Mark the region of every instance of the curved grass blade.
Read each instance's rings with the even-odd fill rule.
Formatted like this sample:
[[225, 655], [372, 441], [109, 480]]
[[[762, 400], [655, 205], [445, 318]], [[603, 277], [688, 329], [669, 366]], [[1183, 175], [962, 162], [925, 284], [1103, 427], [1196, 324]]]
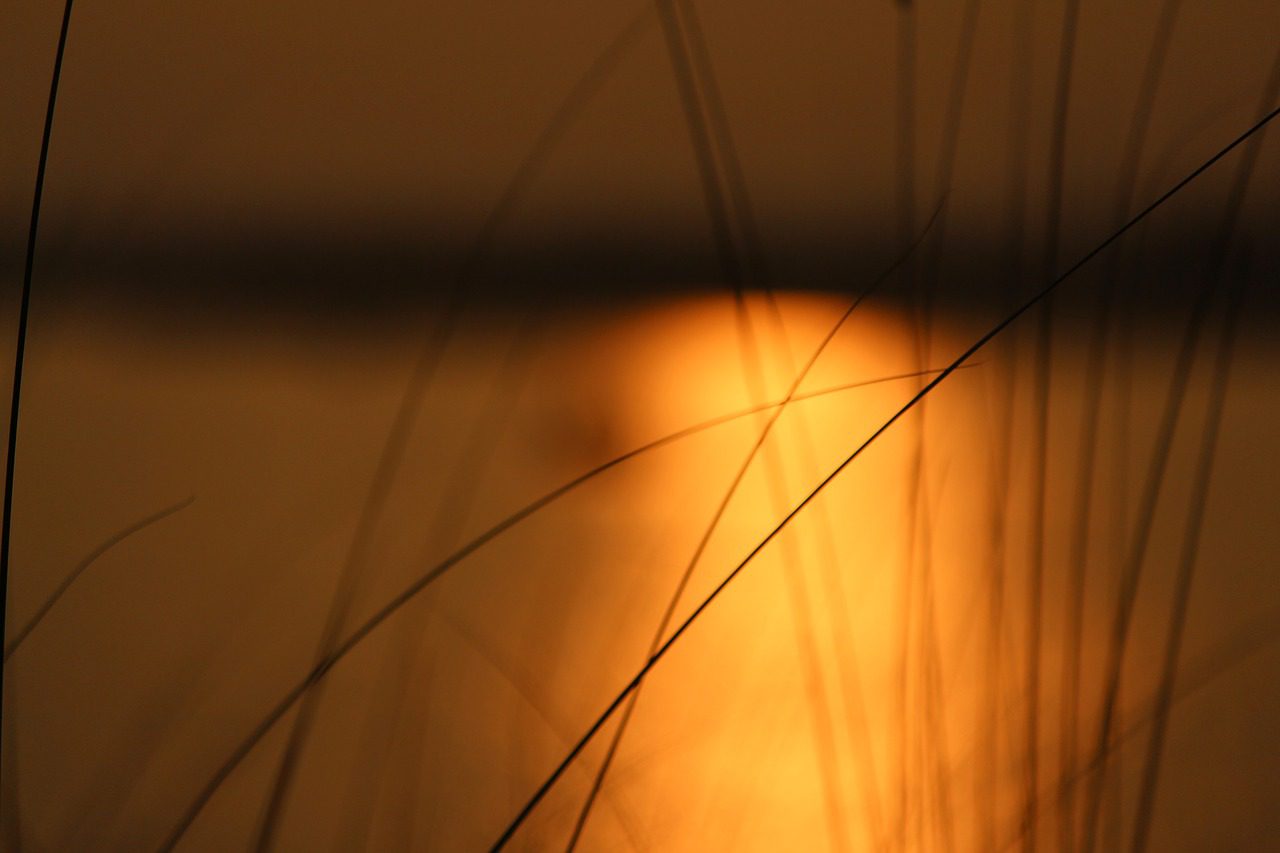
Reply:
[[[1119, 267], [1123, 251], [1118, 247], [1109, 254], [1099, 295], [1086, 358], [1084, 389], [1085, 397], [1081, 412], [1079, 460], [1068, 563], [1068, 594], [1064, 597], [1067, 653], [1062, 657], [1059, 730], [1059, 775], [1068, 779], [1075, 777], [1083, 632], [1084, 598], [1087, 575], [1090, 510], [1093, 494], [1104, 371], [1112, 329], [1112, 320], [1119, 289]], [[1113, 217], [1117, 226], [1123, 222], [1133, 203], [1139, 165], [1145, 150], [1150, 122], [1181, 0], [1164, 0], [1146, 61], [1138, 95], [1123, 149]], [[1064, 799], [1059, 808], [1061, 850], [1075, 849], [1075, 819], [1074, 788], [1068, 784], [1062, 788]]]
[[[1280, 611], [1271, 609], [1226, 640], [1219, 643], [1210, 654], [1195, 664], [1188, 667], [1168, 701], [1168, 708], [1173, 707], [1210, 686], [1217, 680], [1280, 641]], [[1132, 720], [1114, 736], [1108, 748], [1109, 755], [1115, 755], [1153, 722], [1160, 708], [1158, 695], [1150, 702], [1150, 707], [1133, 716]], [[1062, 789], [1079, 785], [1089, 771], [1087, 767], [1079, 767], [1073, 777], [1059, 779], [1051, 787], [1057, 791], [1047, 791], [1039, 796], [1047, 809], [1058, 808], [1063, 800]], [[1021, 844], [1023, 827], [1019, 824], [1004, 843], [992, 848], [1003, 853]]]
[[[1108, 744], [1122, 678], [1122, 669], [1142, 568], [1178, 420], [1206, 316], [1218, 289], [1229, 247], [1260, 150], [1263, 136], [1259, 133], [1250, 137], [1234, 177], [1223, 219], [1210, 249], [1206, 283], [1193, 304], [1176, 359], [1139, 504], [1127, 563], [1122, 568], [1121, 587], [1107, 653], [1097, 739], [1088, 766], [1090, 772], [1082, 846], [1085, 853], [1092, 853], [1095, 845], [1104, 782], [1107, 770]], [[1262, 117], [1256, 127], [1260, 132], [1280, 109], [1271, 106], [1280, 94], [1280, 55], [1279, 51], [1265, 87], [1259, 111]]]
[[1245, 288], [1243, 281], [1236, 286], [1222, 324], [1211, 382], [1210, 399], [1191, 491], [1192, 496], [1183, 527], [1183, 542], [1175, 584], [1175, 591], [1148, 746], [1136, 810], [1132, 849], [1136, 853], [1143, 853], [1148, 845], [1151, 820], [1186, 619], [1198, 555], [1230, 373]]
[[1064, 282], [1122, 237], [1132, 228], [1246, 141], [1252, 138], [1280, 113], [1279, 108], [1273, 110], [1182, 179], [1057, 277], [981, 336], [900, 408], [811, 490], [711, 591], [649, 659], [597, 718], [570, 752], [553, 771], [501, 834], [491, 849], [498, 850], [505, 846], [524, 821], [586, 745], [654, 667], [756, 556], [840, 474], [872, 444], [937, 387], [992, 340], [1025, 314], [1042, 303]]
[[[177, 844], [216, 790], [273, 726], [301, 697], [309, 685], [322, 678], [332, 666], [344, 657], [367, 636], [411, 600], [457, 565], [503, 534], [573, 491], [621, 464], [686, 438], [782, 406], [784, 401], [778, 400], [711, 419], [661, 437], [594, 467], [534, 500], [489, 528], [436, 564], [366, 620], [325, 660], [269, 710], [210, 778], [159, 849], [170, 850]], [[831, 387], [795, 395], [792, 402], [818, 399], [833, 394], [884, 383], [919, 378], [920, 372], [911, 372]], [[979, 363], [964, 366], [968, 368], [977, 367]]]
[[[839, 332], [859, 305], [893, 274], [904, 260], [906, 256], [878, 278], [871, 287], [854, 299], [823, 338], [800, 371], [796, 373], [786, 395], [767, 420], [745, 458], [740, 465], [695, 548], [670, 597], [656, 629], [646, 656], [651, 657], [659, 648], [686, 588], [711, 538], [750, 467], [788, 404], [797, 399], [797, 391], [827, 347]], [[641, 683], [632, 694], [624, 710], [587, 796], [575, 822], [568, 844], [569, 851], [575, 847], [584, 829], [593, 804], [601, 788], [629, 724], [641, 691]]]
[[[318, 665], [331, 654], [346, 620], [358, 583], [366, 567], [374, 533], [382, 517], [397, 470], [401, 469], [420, 405], [440, 363], [477, 270], [491, 250], [500, 226], [505, 222], [560, 139], [639, 35], [648, 17], [642, 10], [605, 48], [571, 90], [533, 144], [482, 225], [473, 248], [466, 257], [446, 297], [446, 303], [428, 335], [386, 437], [332, 599], [315, 658]], [[305, 692], [306, 700], [295, 718], [260, 821], [255, 847], [260, 853], [271, 848], [296, 768], [322, 697]]]
[[[22, 383], [32, 284], [45, 177], [58, 93], [74, 0], [67, 0], [64, 7], [53, 67], [34, 188], [32, 208], [28, 232], [15, 346], [2, 516], [0, 520], [0, 636], [4, 635], [10, 556], [13, 496]], [[4, 664], [0, 659], [0, 694], [3, 686]], [[3, 703], [0, 701], [0, 724], [3, 720]]]
[[59, 584], [6, 646], [3, 657], [7, 661], [30, 635], [81, 575], [98, 559], [114, 547], [137, 533], [191, 505], [196, 500], [194, 495], [151, 514], [129, 525], [113, 534], [88, 553]]

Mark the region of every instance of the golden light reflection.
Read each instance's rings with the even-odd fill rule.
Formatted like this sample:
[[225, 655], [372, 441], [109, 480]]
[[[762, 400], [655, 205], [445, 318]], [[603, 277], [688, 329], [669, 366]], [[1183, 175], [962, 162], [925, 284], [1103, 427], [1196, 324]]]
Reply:
[[[151, 343], [69, 319], [35, 361], [28, 466], [46, 472], [22, 507], [12, 613], [27, 614], [73, 562], [114, 529], [187, 493], [195, 503], [108, 551], [13, 659], [6, 690], [27, 837], [48, 846], [149, 845], [166, 834], [212, 772], [308, 668], [375, 457], [417, 341], [385, 338], [357, 371], [336, 350], [244, 340], [238, 350], [193, 348], [145, 371], [131, 369]], [[581, 837], [581, 850], [973, 848], [1016, 842], [1026, 789], [1028, 474], [1025, 391], [1015, 393], [1007, 484], [999, 479], [1001, 395], [1011, 362], [996, 348], [950, 380], [829, 484], [693, 623], [643, 683]], [[753, 454], [776, 408], [745, 414], [650, 449], [576, 486], [477, 549], [370, 634], [327, 674], [321, 711], [304, 750], [281, 827], [283, 848], [485, 848], [645, 661], [684, 573], [693, 568], [661, 635], [667, 637], [780, 520], [921, 386], [913, 377], [845, 387], [918, 370], [908, 318], [881, 305], [860, 307], [832, 340]], [[497, 317], [450, 350], [423, 405], [345, 629], [352, 630], [459, 546], [586, 470], [693, 425], [779, 400], [848, 305], [835, 296], [697, 297], [537, 317], [536, 346], [513, 350], [528, 328]], [[1137, 611], [1120, 712], [1120, 757], [1105, 799], [1109, 826], [1131, 805], [1142, 740], [1168, 602], [1177, 531], [1162, 515], [1152, 546], [1151, 579]], [[1072, 487], [1068, 466], [1050, 480], [1038, 739], [1045, 832], [1053, 832], [1059, 763], [1063, 613]], [[1200, 614], [1188, 648], [1189, 671], [1210, 673], [1216, 648], [1259, 618], [1269, 576], [1237, 558], [1266, 539], [1220, 513], [1207, 528], [1214, 600], [1235, 606]], [[288, 714], [237, 765], [189, 829], [183, 849], [237, 849], [252, 837], [292, 719]], [[1111, 493], [1099, 495], [1084, 637], [1079, 749], [1084, 757], [1094, 731], [1115, 579], [1114, 519], [1124, 505]], [[574, 827], [619, 724], [615, 714], [520, 829], [515, 849], [560, 849]], [[1212, 699], [1194, 705], [1167, 776], [1171, 791], [1186, 790], [1200, 765], [1242, 760], [1222, 743], [1187, 748], [1205, 714], [1245, 723], [1265, 710]], [[1078, 352], [1063, 345], [1052, 439], [1069, 447], [1079, 407]], [[1132, 434], [1148, 435], [1163, 391], [1158, 357], [1135, 367]], [[1224, 482], [1248, 492], [1249, 431], [1224, 444]], [[932, 349], [944, 361], [972, 338], [971, 319], [941, 316]], [[1246, 353], [1240, 383], [1265, 382], [1265, 347]], [[913, 530], [912, 473], [919, 435], [925, 452]], [[1186, 493], [1186, 454], [1172, 465], [1170, 495]], [[1276, 416], [1256, 394], [1240, 424]], [[74, 506], [64, 501], [73, 481], [84, 485]]]

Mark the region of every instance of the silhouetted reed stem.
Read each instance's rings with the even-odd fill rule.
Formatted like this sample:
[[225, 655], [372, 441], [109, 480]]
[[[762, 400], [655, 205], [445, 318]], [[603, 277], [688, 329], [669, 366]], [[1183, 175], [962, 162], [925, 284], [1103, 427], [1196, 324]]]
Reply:
[[[1098, 427], [1113, 313], [1120, 291], [1119, 269], [1123, 254], [1123, 245], [1108, 254], [1087, 351], [1080, 433], [1078, 475], [1072, 518], [1072, 531], [1068, 561], [1068, 595], [1064, 597], [1066, 636], [1061, 675], [1059, 734], [1059, 762], [1062, 776], [1073, 779], [1076, 771], [1085, 588], [1088, 576], [1088, 547], [1098, 439]], [[1148, 53], [1122, 156], [1114, 204], [1113, 222], [1118, 226], [1126, 218], [1133, 203], [1138, 170], [1144, 152], [1155, 101], [1181, 0], [1165, 0]], [[1064, 785], [1060, 811], [1061, 847], [1066, 851], [1075, 849], [1075, 822], [1074, 787]]]
[[1123, 670], [1123, 663], [1143, 566], [1175, 432], [1206, 317], [1219, 286], [1231, 240], [1256, 163], [1264, 135], [1261, 131], [1280, 111], [1272, 107], [1280, 90], [1280, 53], [1267, 82], [1260, 107], [1261, 119], [1254, 126], [1257, 132], [1248, 136], [1228, 197], [1223, 218], [1209, 252], [1204, 285], [1193, 302], [1173, 370], [1164, 408], [1155, 438], [1149, 469], [1140, 497], [1128, 560], [1122, 571], [1120, 598], [1117, 604], [1107, 656], [1097, 738], [1088, 767], [1090, 773], [1084, 825], [1083, 850], [1091, 853], [1095, 846], [1103, 785], [1106, 778], [1108, 747]]
[[[991, 341], [1024, 315], [1037, 307], [1061, 285], [1179, 192], [1243, 143], [1252, 138], [1280, 113], [1278, 109], [1272, 111], [1199, 166], [1087, 253], [1083, 257], [981, 336], [860, 444], [783, 517], [711, 591], [679, 625], [600, 714], [500, 834], [491, 849], [496, 851], [505, 847], [527, 818], [591, 740], [687, 631], [759, 554], [820, 494], [855, 460], [936, 388]], [[348, 649], [363, 638], [368, 631], [359, 631], [345, 644]]]

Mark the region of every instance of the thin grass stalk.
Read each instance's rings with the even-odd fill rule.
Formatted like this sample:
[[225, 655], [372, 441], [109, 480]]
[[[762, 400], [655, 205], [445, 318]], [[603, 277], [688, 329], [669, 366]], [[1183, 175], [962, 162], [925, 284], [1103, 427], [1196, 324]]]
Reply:
[[[779, 400], [708, 420], [661, 437], [598, 465], [535, 499], [488, 528], [442, 560], [433, 565], [356, 629], [330, 658], [282, 697], [245, 736], [205, 783], [162, 844], [160, 850], [171, 850], [181, 839], [215, 792], [272, 728], [296, 703], [313, 679], [319, 679], [378, 627], [460, 563], [505, 533], [577, 489], [620, 465], [700, 433], [782, 406], [784, 401]], [[852, 383], [795, 395], [794, 403], [890, 381], [902, 381], [919, 378], [915, 371], [882, 378]]]
[[[6, 636], [8, 595], [15, 474], [17, 456], [21, 393], [33, 278], [44, 187], [58, 93], [74, 0], [65, 0], [52, 71], [35, 178], [31, 214], [28, 229], [15, 344], [6, 457], [3, 508], [0, 520], [0, 637]], [[0, 754], [5, 782], [0, 797], [0, 811], [7, 810], [11, 813], [4, 816], [5, 836], [14, 851], [20, 850], [22, 843], [18, 805], [16, 762]], [[4, 724], [4, 675], [6, 654], [0, 660], [0, 733], [9, 731]], [[0, 752], [4, 751], [4, 737], [0, 735]]]
[[3, 658], [5, 662], [15, 653], [84, 572], [100, 558], [115, 547], [134, 535], [190, 506], [195, 500], [194, 495], [146, 516], [117, 531], [91, 550], [61, 581], [5, 647]]
[[[1002, 350], [996, 436], [990, 538], [990, 571], [988, 605], [988, 627], [984, 666], [984, 759], [976, 796], [979, 811], [976, 849], [992, 849], [996, 842], [1002, 774], [1001, 757], [1001, 696], [1005, 680], [1004, 646], [1008, 639], [1004, 630], [1006, 603], [1006, 579], [1010, 567], [1008, 519], [1012, 464], [1012, 447], [1018, 340], [1005, 339]], [[1011, 310], [1018, 304], [1026, 239], [1026, 219], [1030, 152], [1029, 137], [1032, 96], [1030, 85], [1033, 55], [1032, 0], [1019, 0], [1013, 6], [1013, 33], [1010, 83], [1006, 201], [1008, 257], [1004, 288], [1004, 310]]]
[[[1119, 270], [1124, 246], [1120, 246], [1109, 254], [1099, 293], [1087, 352], [1080, 431], [1079, 460], [1068, 564], [1068, 593], [1065, 599], [1066, 653], [1062, 659], [1059, 731], [1059, 763], [1063, 777], [1074, 778], [1076, 769], [1085, 587], [1088, 575], [1088, 548], [1098, 440], [1098, 424], [1114, 307], [1120, 291]], [[1164, 0], [1144, 68], [1121, 159], [1112, 219], [1116, 226], [1124, 221], [1133, 203], [1139, 166], [1146, 146], [1150, 122], [1181, 0]], [[1075, 850], [1075, 820], [1074, 788], [1063, 787], [1064, 799], [1059, 810], [1060, 845], [1063, 850]]]
[[[802, 369], [796, 373], [787, 394], [766, 421], [754, 444], [737, 470], [733, 479], [712, 516], [674, 588], [659, 622], [647, 654], [650, 659], [659, 650], [692, 575], [716, 528], [751, 464], [787, 405], [799, 398], [798, 389], [827, 347], [860, 304], [877, 290], [905, 262], [905, 255], [882, 275], [862, 294], [853, 301], [820, 343]], [[568, 842], [568, 850], [575, 848], [585, 828], [593, 803], [601, 788], [627, 730], [643, 685], [642, 679], [627, 701], [583, 806], [580, 810]], [[832, 824], [832, 832], [840, 832], [840, 823]], [[815, 724], [823, 725], [820, 717]]]
[[[897, 235], [900, 244], [905, 245], [914, 231], [915, 212], [916, 132], [916, 9], [912, 0], [897, 0], [895, 35], [895, 164]], [[910, 481], [912, 488], [907, 497], [907, 536], [905, 565], [900, 584], [898, 611], [899, 632], [897, 658], [896, 714], [898, 726], [897, 773], [897, 835], [905, 846], [908, 838], [908, 823], [913, 807], [910, 796], [909, 746], [912, 733], [909, 692], [912, 645], [911, 638], [916, 579], [913, 556], [918, 477], [914, 468]], [[909, 263], [902, 271], [903, 291], [914, 293], [915, 268]], [[912, 463], [919, 467], [919, 458]]]
[[[1055, 279], [1044, 286], [1014, 311], [1004, 317], [955, 358], [938, 376], [913, 396], [826, 476], [712, 589], [614, 698], [501, 833], [490, 850], [502, 849], [580, 753], [650, 672], [701, 616], [760, 553], [820, 494], [856, 459], [916, 406], [925, 397], [995, 338], [1026, 314], [1034, 309], [1057, 288], [1173, 197], [1241, 145], [1252, 138], [1280, 113], [1279, 108], [1266, 115], [1148, 205], [1119, 230], [1112, 233]], [[367, 633], [363, 631], [352, 636], [346, 648], [356, 645]]]
[[1240, 159], [1227, 199], [1222, 221], [1210, 249], [1204, 285], [1194, 301], [1175, 363], [1136, 517], [1127, 564], [1123, 568], [1121, 593], [1116, 610], [1107, 655], [1097, 737], [1088, 768], [1090, 773], [1086, 804], [1083, 850], [1092, 853], [1095, 846], [1103, 785], [1107, 770], [1108, 743], [1111, 732], [1133, 612], [1147, 548], [1175, 431], [1207, 313], [1218, 290], [1229, 248], [1264, 138], [1262, 131], [1279, 110], [1273, 107], [1280, 89], [1280, 53], [1266, 85], [1259, 108], [1260, 120], [1255, 126], [1259, 132], [1250, 136]]
[[1183, 528], [1183, 539], [1155, 706], [1136, 808], [1132, 846], [1133, 853], [1144, 853], [1149, 844], [1151, 823], [1183, 638], [1209, 495], [1244, 294], [1246, 290], [1246, 277], [1242, 272], [1240, 282], [1233, 287], [1221, 330], [1210, 387], [1210, 395], [1191, 492], [1191, 498]]
[[[1025, 739], [1025, 780], [1023, 821], [1027, 829], [1023, 841], [1023, 853], [1033, 853], [1038, 841], [1037, 794], [1039, 775], [1039, 741], [1044, 570], [1046, 542], [1050, 400], [1054, 311], [1052, 295], [1040, 306], [1035, 341], [1033, 390], [1032, 483], [1031, 531], [1029, 538], [1027, 605], [1026, 688], [1028, 697]], [[1066, 0], [1061, 35], [1051, 131], [1045, 234], [1044, 267], [1046, 278], [1053, 278], [1058, 262], [1070, 97], [1080, 0]]]

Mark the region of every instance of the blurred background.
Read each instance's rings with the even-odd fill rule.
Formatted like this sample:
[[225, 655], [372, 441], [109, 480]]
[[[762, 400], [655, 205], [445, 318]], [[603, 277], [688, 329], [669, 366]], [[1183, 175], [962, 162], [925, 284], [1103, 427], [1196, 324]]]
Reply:
[[[1280, 10], [1269, 0], [814, 2], [203, 4], [79, 2], [70, 21], [35, 259], [18, 446], [6, 625], [0, 799], [5, 850], [478, 850], [505, 839], [512, 849], [655, 850], [1266, 850], [1280, 839], [1272, 792], [1280, 788], [1280, 581], [1277, 558], [1280, 145], [1275, 129], [1235, 149], [1003, 331], [826, 481], [942, 368], [1277, 104]], [[35, 0], [0, 10], [0, 343], [12, 358], [32, 196], [62, 4]]]

